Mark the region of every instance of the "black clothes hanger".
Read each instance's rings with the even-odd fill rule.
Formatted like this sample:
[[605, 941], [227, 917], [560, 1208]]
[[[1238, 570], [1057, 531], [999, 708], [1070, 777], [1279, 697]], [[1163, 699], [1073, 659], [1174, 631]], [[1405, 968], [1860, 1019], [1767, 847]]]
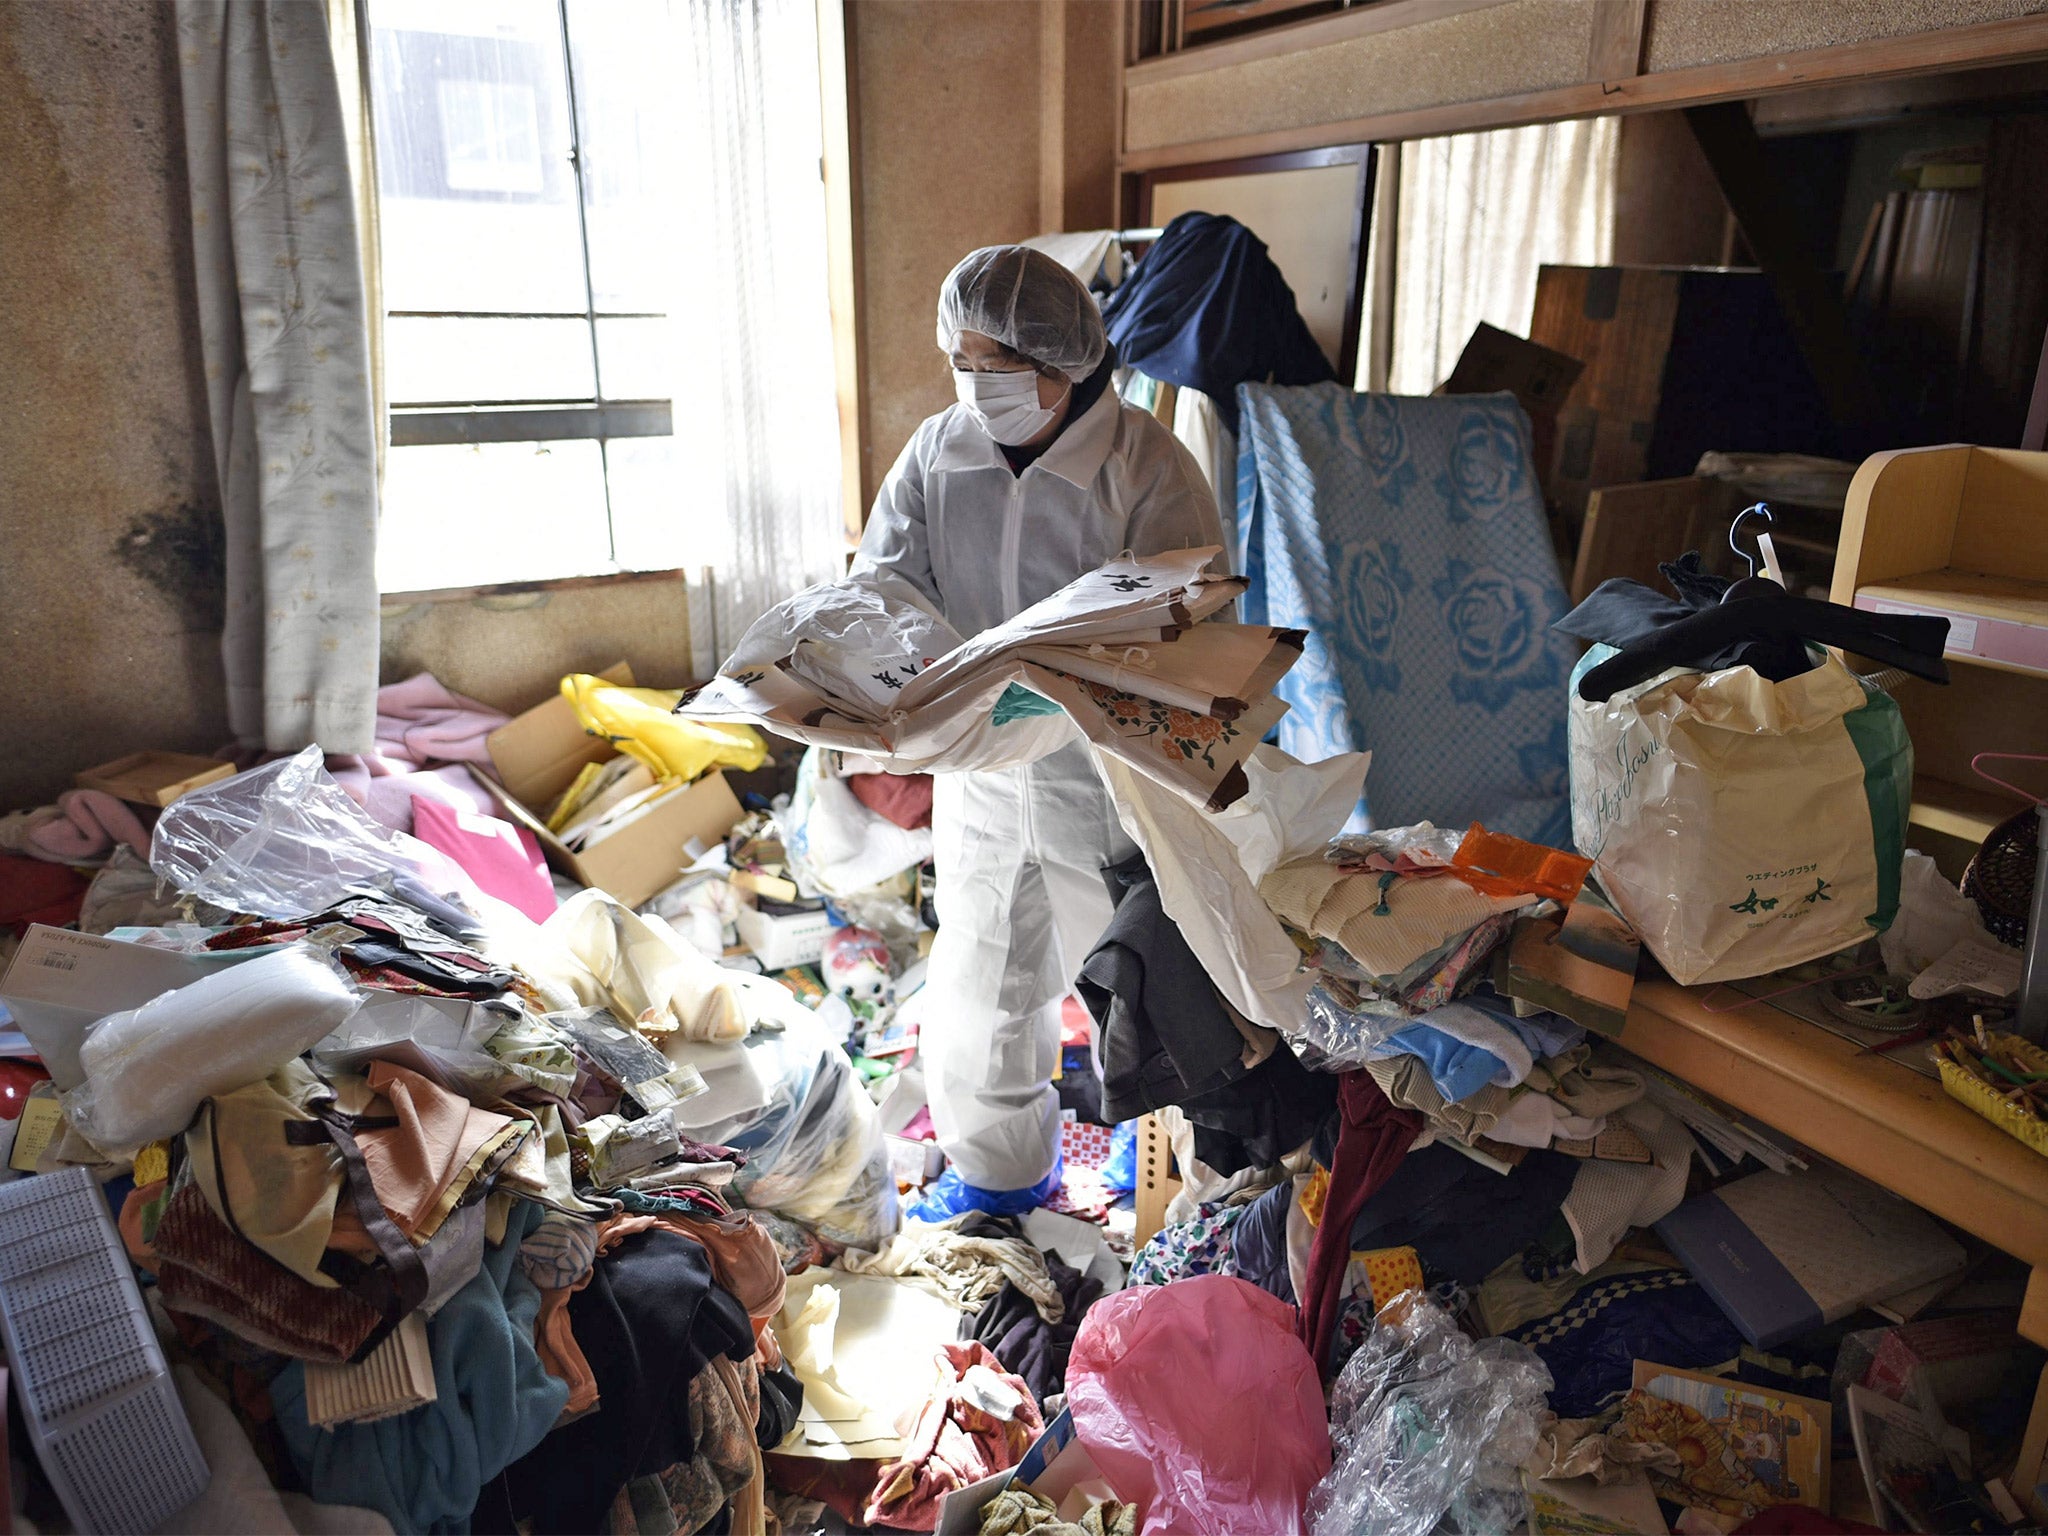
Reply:
[[1589, 670], [1578, 684], [1579, 697], [1597, 703], [1673, 667], [1686, 666], [1737, 641], [1783, 638], [1838, 647], [1933, 682], [1948, 683], [1948, 670], [1942, 656], [1950, 621], [1943, 617], [1872, 613], [1788, 594], [1765, 578], [1758, 583], [1769, 590], [1738, 597], [1734, 587], [1718, 606], [1700, 611], [1632, 644]]

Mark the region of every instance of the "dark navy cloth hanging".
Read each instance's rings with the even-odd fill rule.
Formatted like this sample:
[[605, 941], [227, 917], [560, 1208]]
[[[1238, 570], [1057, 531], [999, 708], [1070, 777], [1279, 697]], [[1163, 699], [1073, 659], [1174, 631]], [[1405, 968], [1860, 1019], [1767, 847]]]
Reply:
[[1335, 372], [1300, 316], [1294, 295], [1261, 241], [1244, 225], [1226, 216], [1189, 211], [1172, 220], [1129, 278], [1103, 303], [1108, 333], [1124, 363], [1157, 380], [1202, 391], [1213, 399], [1220, 416], [1234, 434], [1239, 426], [1235, 386], [1247, 382], [1299, 385], [1331, 381]]

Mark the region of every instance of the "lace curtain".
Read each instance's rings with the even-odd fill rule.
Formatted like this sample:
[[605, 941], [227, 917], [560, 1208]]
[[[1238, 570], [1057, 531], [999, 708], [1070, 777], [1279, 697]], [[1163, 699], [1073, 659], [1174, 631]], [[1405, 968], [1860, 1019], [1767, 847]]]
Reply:
[[1532, 317], [1538, 268], [1544, 264], [1599, 265], [1611, 261], [1619, 120], [1610, 117], [1413, 141], [1401, 145], [1389, 392], [1427, 395], [1448, 376], [1477, 324], [1482, 321], [1526, 337]]
[[708, 678], [756, 616], [801, 587], [843, 575], [846, 545], [840, 508], [840, 447], [826, 262], [826, 204], [820, 169], [823, 145], [815, 0], [670, 0], [670, 15], [680, 52], [684, 180], [676, 245], [676, 290], [670, 309], [676, 340], [675, 428], [677, 436], [676, 514], [692, 532], [690, 612], [694, 671]]

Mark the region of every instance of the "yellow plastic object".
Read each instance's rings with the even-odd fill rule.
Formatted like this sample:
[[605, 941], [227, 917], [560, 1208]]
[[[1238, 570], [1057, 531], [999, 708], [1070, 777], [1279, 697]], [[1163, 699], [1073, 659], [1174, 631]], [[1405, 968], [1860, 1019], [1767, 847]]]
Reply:
[[[2015, 1098], [1995, 1088], [1953, 1060], [1946, 1049], [1938, 1046], [1934, 1053], [1945, 1091], [1975, 1112], [2044, 1156], [2048, 1156], [2048, 1122]], [[1989, 1040], [2034, 1074], [2048, 1074], [2048, 1052], [2016, 1035], [1994, 1032]]]
[[767, 755], [764, 739], [751, 726], [705, 722], [678, 717], [670, 713], [682, 697], [678, 691], [618, 686], [591, 674], [571, 674], [562, 680], [561, 689], [587, 731], [610, 741], [622, 753], [634, 757], [661, 778], [693, 780], [712, 769], [727, 767], [744, 772], [760, 767]]

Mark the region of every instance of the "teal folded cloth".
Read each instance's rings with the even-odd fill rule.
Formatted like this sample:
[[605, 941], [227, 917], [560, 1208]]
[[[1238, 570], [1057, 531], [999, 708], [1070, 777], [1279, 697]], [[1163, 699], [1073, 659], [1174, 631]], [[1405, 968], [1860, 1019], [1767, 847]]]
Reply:
[[993, 724], [1000, 726], [1021, 719], [1061, 713], [1061, 706], [1016, 683], [1010, 683], [997, 701], [992, 716]]
[[436, 1402], [382, 1421], [317, 1429], [306, 1417], [304, 1366], [296, 1361], [272, 1382], [272, 1402], [289, 1454], [315, 1502], [369, 1506], [384, 1514], [397, 1532], [465, 1532], [483, 1487], [544, 1439], [566, 1403], [568, 1387], [543, 1368], [533, 1344], [540, 1293], [517, 1262], [520, 1245], [546, 1214], [538, 1204], [515, 1202], [503, 1242], [485, 1249], [481, 1269], [430, 1319], [427, 1330], [438, 1393]]

